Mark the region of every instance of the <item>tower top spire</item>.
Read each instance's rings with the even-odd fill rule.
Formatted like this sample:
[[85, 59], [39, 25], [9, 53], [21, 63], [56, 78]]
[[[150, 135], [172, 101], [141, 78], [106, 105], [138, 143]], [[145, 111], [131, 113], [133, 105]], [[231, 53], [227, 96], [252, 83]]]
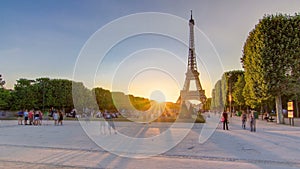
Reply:
[[192, 9], [191, 11], [191, 17], [189, 21], [190, 23], [194, 25], [194, 21], [192, 15]]

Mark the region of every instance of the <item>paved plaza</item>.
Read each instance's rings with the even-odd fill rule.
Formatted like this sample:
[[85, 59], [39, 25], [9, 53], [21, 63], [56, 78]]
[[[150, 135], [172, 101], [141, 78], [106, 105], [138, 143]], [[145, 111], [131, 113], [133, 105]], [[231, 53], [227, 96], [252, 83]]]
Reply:
[[[255, 169], [267, 168], [278, 169], [293, 169], [300, 168], [300, 127], [294, 127], [286, 125], [278, 125], [275, 123], [257, 120], [257, 132], [253, 133], [248, 130], [243, 130], [239, 118], [230, 118], [229, 131], [223, 131], [220, 124], [206, 142], [202, 143], [199, 142], [199, 135], [204, 127], [204, 124], [195, 124], [184, 139], [173, 148], [165, 152], [150, 157], [140, 158], [132, 158], [119, 156], [111, 153], [100, 147], [88, 137], [86, 133], [78, 121], [65, 121], [63, 126], [54, 126], [52, 121], [44, 122], [43, 126], [31, 126], [17, 125], [17, 121], [0, 121], [0, 168], [115, 168], [119, 169], [123, 168], [138, 169], [142, 168], [146, 169], [157, 168], [191, 168], [204, 169], [208, 168]], [[133, 127], [127, 122], [115, 122], [118, 133], [107, 134], [107, 137], [113, 141], [121, 132], [128, 132], [125, 134], [136, 133], [136, 137], [150, 137], [160, 134], [170, 127], [171, 123], [159, 123], [143, 124], [139, 127]], [[176, 128], [177, 132], [185, 131], [185, 127], [180, 127]], [[149, 148], [155, 148], [150, 143]]]

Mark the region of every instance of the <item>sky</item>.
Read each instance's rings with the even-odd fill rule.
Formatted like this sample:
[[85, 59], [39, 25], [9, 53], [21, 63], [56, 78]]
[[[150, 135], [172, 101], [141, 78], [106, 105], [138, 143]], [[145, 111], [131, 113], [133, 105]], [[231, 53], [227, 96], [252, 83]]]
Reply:
[[[244, 43], [249, 33], [265, 14], [274, 14], [279, 13], [292, 14], [299, 13], [300, 1], [294, 0], [254, 0], [250, 1], [234, 0], [153, 0], [149, 1], [143, 0], [84, 0], [0, 0], [0, 73], [6, 81], [5, 88], [12, 88], [18, 79], [22, 78], [35, 79], [41, 77], [73, 79], [77, 81], [82, 81], [88, 88], [101, 87], [115, 91], [119, 91], [149, 98], [160, 93], [162, 97], [169, 101], [176, 101], [184, 83], [188, 52], [188, 21], [190, 17], [190, 10], [193, 10], [193, 17], [195, 21], [195, 49], [197, 53], [197, 60], [201, 83], [208, 98], [216, 81], [221, 78], [223, 71], [242, 69], [240, 60]], [[122, 33], [139, 32], [143, 33], [120, 38]], [[94, 51], [88, 50], [93, 45], [98, 48]], [[112, 42], [116, 42], [107, 48], [104, 47]], [[95, 55], [94, 59], [88, 55]]]

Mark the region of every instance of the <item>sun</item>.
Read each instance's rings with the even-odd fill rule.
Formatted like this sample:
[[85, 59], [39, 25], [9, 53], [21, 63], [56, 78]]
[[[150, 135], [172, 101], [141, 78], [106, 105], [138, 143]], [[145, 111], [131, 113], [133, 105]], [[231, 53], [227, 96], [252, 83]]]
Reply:
[[166, 98], [164, 94], [159, 90], [155, 90], [151, 92], [150, 96], [150, 100], [153, 100], [159, 103], [161, 103], [166, 102]]

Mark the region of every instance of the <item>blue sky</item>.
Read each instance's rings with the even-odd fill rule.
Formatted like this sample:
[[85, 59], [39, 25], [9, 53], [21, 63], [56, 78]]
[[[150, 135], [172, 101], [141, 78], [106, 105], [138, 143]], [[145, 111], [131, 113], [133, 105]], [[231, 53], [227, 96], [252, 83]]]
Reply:
[[[18, 78], [34, 79], [40, 77], [63, 78], [72, 79], [77, 58], [84, 45], [94, 33], [105, 25], [121, 17], [132, 14], [146, 12], [157, 12], [171, 14], [188, 20], [192, 9], [196, 25], [210, 40], [220, 56], [221, 65], [212, 63], [203, 65], [198, 61], [199, 71], [203, 66], [212, 67], [221, 67], [224, 71], [236, 69], [241, 69], [240, 59], [243, 46], [248, 34], [263, 15], [281, 13], [293, 14], [299, 12], [300, 1], [294, 0], [265, 0], [261, 1], [257, 0], [250, 1], [232, 0], [180, 0], [176, 1], [170, 0], [129, 0], [125, 1], [107, 0], [25, 0], [0, 0], [0, 72], [7, 82], [6, 87], [11, 89]], [[168, 38], [152, 36], [145, 36], [126, 40], [125, 48], [121, 43], [114, 47], [100, 66], [97, 71], [104, 69], [109, 73], [111, 65], [112, 70], [120, 62], [122, 55], [129, 55], [136, 51], [143, 51], [136, 53], [146, 55], [142, 49], [149, 48], [161, 48], [167, 50], [159, 52], [166, 53], [166, 64], [174, 56], [165, 51], [170, 51], [174, 54], [180, 56], [180, 61], [186, 61], [188, 51], [185, 46]], [[126, 88], [119, 87], [115, 89], [146, 97], [150, 96], [152, 89], [143, 93], [143, 89], [126, 91], [134, 86], [144, 86], [149, 79], [157, 85], [161, 84], [161, 78], [169, 79], [173, 92], [165, 93], [167, 100], [174, 100], [180, 92], [176, 90], [181, 88], [184, 80], [184, 68], [177, 69], [176, 83], [166, 74], [154, 74], [151, 78], [151, 71], [135, 78], [130, 77], [133, 83], [125, 84]], [[221, 77], [221, 73], [205, 72], [200, 71], [203, 75], [208, 74], [210, 82], [200, 76], [207, 95], [210, 96], [212, 85]], [[89, 87], [99, 86], [113, 90], [112, 83], [99, 73], [96, 78], [94, 86]], [[202, 42], [200, 36], [196, 41], [196, 50], [201, 58]], [[120, 76], [126, 77], [126, 67], [135, 67], [128, 62]], [[144, 58], [137, 64], [147, 64], [148, 60]], [[170, 31], [174, 31], [178, 28], [169, 28]], [[189, 32], [183, 32], [187, 37]], [[118, 85], [123, 84], [117, 81]], [[164, 90], [165, 86], [160, 89]]]

